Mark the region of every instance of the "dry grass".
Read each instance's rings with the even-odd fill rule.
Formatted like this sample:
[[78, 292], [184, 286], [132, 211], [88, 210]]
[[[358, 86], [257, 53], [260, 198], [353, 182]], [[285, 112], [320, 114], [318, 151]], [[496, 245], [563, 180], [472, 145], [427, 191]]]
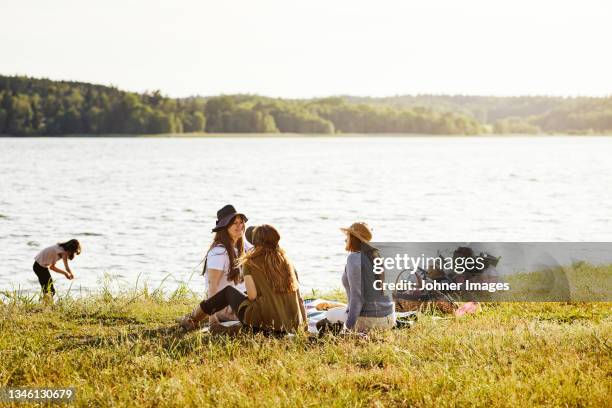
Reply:
[[205, 333], [181, 334], [175, 330], [172, 319], [188, 310], [196, 302], [183, 292], [168, 297], [143, 293], [115, 296], [108, 293], [82, 300], [64, 299], [49, 308], [15, 294], [0, 304], [0, 386], [74, 386], [77, 390], [76, 406], [145, 406], [149, 407], [222, 406], [511, 406], [547, 405], [552, 406], [606, 406], [612, 393], [612, 324], [610, 303], [543, 304], [509, 303], [484, 305], [480, 314], [460, 319], [436, 319], [430, 315], [421, 315], [415, 327], [372, 336], [368, 339], [338, 338], [311, 339], [302, 335], [286, 340], [247, 335], [234, 339], [211, 336]]

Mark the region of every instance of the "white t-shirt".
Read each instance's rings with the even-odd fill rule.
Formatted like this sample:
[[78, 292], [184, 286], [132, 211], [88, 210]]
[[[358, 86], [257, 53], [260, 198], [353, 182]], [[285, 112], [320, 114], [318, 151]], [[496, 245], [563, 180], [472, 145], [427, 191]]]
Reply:
[[[224, 272], [222, 276], [219, 280], [216, 293], [228, 286], [233, 286], [242, 292], [246, 292], [246, 287], [243, 281], [235, 284], [233, 280], [228, 280], [228, 275], [230, 271], [230, 264], [229, 257], [226, 250], [222, 245], [218, 245], [210, 250], [207, 255], [206, 266], [207, 271], [210, 269], [222, 270]], [[238, 320], [237, 316], [233, 313], [231, 308], [229, 306], [215, 314], [220, 321], [225, 321]], [[244, 248], [246, 252], [253, 247], [244, 239]], [[210, 281], [210, 274], [207, 274], [206, 285], [207, 290], [209, 289]], [[215, 294], [209, 292], [208, 295], [209, 297]], [[234, 248], [236, 255], [238, 251]]]
[[48, 267], [55, 263], [62, 258], [62, 254], [64, 254], [65, 250], [57, 244], [46, 248], [41, 251], [36, 255], [35, 259], [38, 264], [44, 267]]
[[[218, 245], [210, 250], [207, 255], [206, 265], [207, 271], [210, 269], [222, 270], [224, 273], [219, 282], [217, 288], [217, 292], [228, 286], [233, 286], [242, 292], [247, 291], [243, 281], [235, 284], [233, 280], [228, 280], [228, 275], [230, 271], [230, 261], [226, 249], [222, 245]], [[247, 251], [251, 249], [252, 245], [248, 243], [248, 241], [244, 240], [244, 250]], [[235, 253], [238, 253], [237, 249], [235, 248]], [[206, 283], [209, 283], [208, 278]]]

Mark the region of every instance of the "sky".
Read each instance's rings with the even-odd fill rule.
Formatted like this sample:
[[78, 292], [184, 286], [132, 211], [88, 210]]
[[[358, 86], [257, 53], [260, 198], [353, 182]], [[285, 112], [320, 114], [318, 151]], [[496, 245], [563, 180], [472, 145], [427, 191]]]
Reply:
[[98, 83], [136, 92], [159, 90], [171, 97], [248, 93], [278, 97], [303, 98], [336, 95], [389, 96], [405, 94], [534, 95], [612, 95], [612, 0], [380, 0], [374, 1], [346, 0], [178, 0], [166, 1], [144, 0], [0, 0], [0, 75], [14, 74]]

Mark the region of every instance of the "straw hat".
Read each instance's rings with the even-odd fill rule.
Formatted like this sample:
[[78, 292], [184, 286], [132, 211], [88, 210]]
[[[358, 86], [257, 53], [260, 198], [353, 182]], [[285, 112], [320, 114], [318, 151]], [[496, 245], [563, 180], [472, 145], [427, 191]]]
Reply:
[[357, 222], [352, 224], [349, 228], [341, 228], [339, 229], [345, 233], [351, 234], [363, 242], [370, 242], [372, 238], [372, 234], [367, 224], [363, 222]]

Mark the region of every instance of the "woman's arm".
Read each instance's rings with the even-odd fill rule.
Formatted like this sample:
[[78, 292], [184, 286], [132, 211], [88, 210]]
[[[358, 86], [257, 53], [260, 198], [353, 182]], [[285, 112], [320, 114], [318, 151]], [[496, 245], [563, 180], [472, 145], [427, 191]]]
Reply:
[[297, 293], [299, 302], [300, 312], [303, 321], [305, 325], [305, 330], [308, 331], [308, 321], [306, 312], [303, 299], [301, 295], [301, 293], [299, 289], [298, 289]]
[[251, 275], [245, 275], [244, 277], [244, 281], [247, 291], [247, 296], [249, 300], [254, 301], [257, 297], [257, 290], [253, 279]]
[[56, 267], [55, 262], [49, 266], [49, 269], [53, 271], [64, 275], [67, 279], [71, 279], [73, 278], [72, 275], [67, 272]]
[[356, 324], [357, 319], [361, 312], [363, 306], [362, 289], [361, 268], [360, 259], [358, 256], [356, 261], [349, 259], [346, 266], [349, 289], [349, 297], [348, 314], [346, 324], [347, 329], [353, 330]]
[[[206, 273], [208, 277], [208, 298], [214, 296], [218, 291], [219, 283], [224, 273], [222, 270], [216, 269], [207, 269]], [[209, 317], [209, 323], [219, 323], [219, 319], [215, 313]]]
[[224, 273], [222, 270], [214, 269], [208, 269], [206, 273], [208, 278], [208, 296], [209, 298], [215, 295], [218, 291], [219, 283]]
[[67, 253], [63, 252], [62, 257], [65, 267], [66, 271], [71, 277], [72, 279], [73, 275], [73, 274], [71, 270], [70, 269], [68, 262], [68, 257]]

